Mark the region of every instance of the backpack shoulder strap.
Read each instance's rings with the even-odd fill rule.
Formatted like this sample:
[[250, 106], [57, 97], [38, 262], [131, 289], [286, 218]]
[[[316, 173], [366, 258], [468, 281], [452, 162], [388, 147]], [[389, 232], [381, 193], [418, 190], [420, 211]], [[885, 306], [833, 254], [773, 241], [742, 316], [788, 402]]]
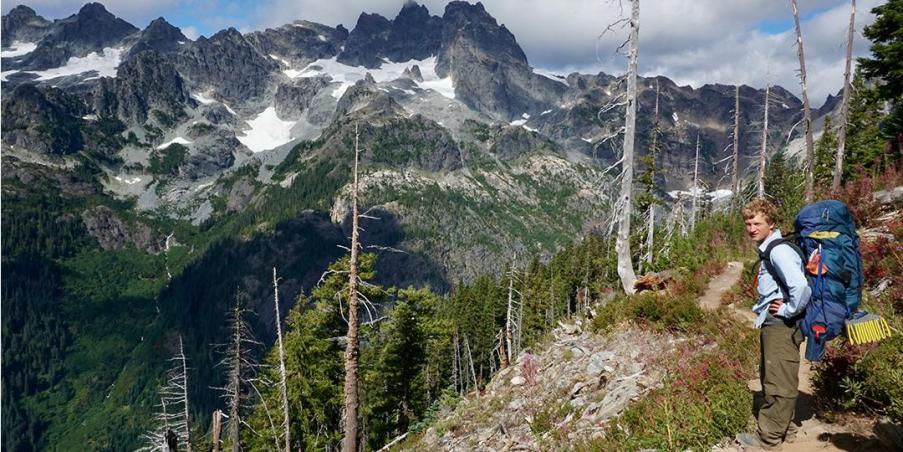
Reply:
[[795, 242], [787, 239], [794, 237], [795, 233], [783, 238], [774, 240], [768, 245], [764, 251], [759, 250], [759, 258], [768, 272], [780, 287], [782, 293], [785, 297], [789, 296], [790, 291], [782, 274], [776, 271], [775, 267], [771, 260], [771, 253], [774, 248], [782, 244], [789, 245], [799, 256], [804, 267], [806, 259], [803, 252]]

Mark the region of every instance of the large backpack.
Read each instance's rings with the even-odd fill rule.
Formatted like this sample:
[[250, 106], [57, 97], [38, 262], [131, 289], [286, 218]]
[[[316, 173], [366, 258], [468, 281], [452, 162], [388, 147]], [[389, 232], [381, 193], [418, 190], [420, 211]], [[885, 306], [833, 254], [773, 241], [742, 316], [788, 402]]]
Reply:
[[794, 224], [795, 231], [779, 243], [773, 243], [760, 256], [769, 271], [783, 291], [787, 293], [786, 283], [780, 279], [780, 274], [774, 270], [770, 260], [770, 250], [780, 243], [788, 243], [800, 254], [812, 294], [801, 321], [801, 327], [807, 338], [806, 360], [818, 361], [823, 357], [826, 342], [844, 333], [845, 322], [855, 314], [861, 301], [862, 267], [858, 236], [853, 218], [845, 204], [835, 200], [827, 200], [805, 206], [796, 217]]

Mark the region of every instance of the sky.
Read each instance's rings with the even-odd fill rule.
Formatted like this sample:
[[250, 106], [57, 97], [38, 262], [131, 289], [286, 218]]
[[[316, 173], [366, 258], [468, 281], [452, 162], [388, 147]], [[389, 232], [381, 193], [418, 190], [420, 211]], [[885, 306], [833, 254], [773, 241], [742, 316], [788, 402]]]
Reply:
[[[800, 97], [799, 64], [795, 46], [794, 22], [789, 0], [641, 0], [639, 70], [643, 76], [664, 75], [683, 85], [698, 87], [705, 83], [744, 84], [756, 87], [777, 83]], [[620, 28], [604, 33], [608, 25], [629, 14], [630, 3], [626, 0], [484, 0], [487, 11], [514, 34], [532, 66], [562, 74], [571, 72], [620, 74], [626, 71], [626, 59], [615, 50], [627, 37], [627, 28]], [[333, 26], [340, 24], [351, 30], [361, 12], [378, 13], [391, 19], [397, 14], [406, 0], [107, 0], [101, 2], [114, 14], [141, 28], [157, 17], [164, 17], [192, 39], [229, 27], [245, 32], [279, 26], [301, 18]], [[802, 30], [808, 77], [810, 100], [814, 108], [820, 106], [828, 94], [836, 94], [842, 85], [850, 0], [798, 0], [802, 18]], [[76, 0], [16, 0], [3, 2], [3, 14], [19, 3], [29, 6], [47, 19], [63, 18], [77, 12], [84, 2]], [[857, 0], [854, 56], [868, 56], [870, 42], [862, 36], [862, 28], [875, 20], [870, 11], [885, 0]], [[442, 15], [448, 0], [420, 0], [435, 15]]]

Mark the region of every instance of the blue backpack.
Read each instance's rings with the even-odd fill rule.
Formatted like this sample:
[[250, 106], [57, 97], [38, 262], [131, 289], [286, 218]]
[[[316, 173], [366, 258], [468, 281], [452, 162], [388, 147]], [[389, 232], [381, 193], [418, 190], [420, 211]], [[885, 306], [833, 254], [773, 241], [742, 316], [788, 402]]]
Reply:
[[[819, 361], [823, 357], [826, 343], [844, 332], [846, 321], [853, 318], [857, 311], [861, 300], [862, 269], [859, 239], [853, 218], [846, 204], [835, 200], [827, 200], [805, 206], [796, 217], [794, 224], [795, 231], [786, 238], [777, 242], [789, 244], [800, 254], [812, 294], [804, 314], [800, 319], [801, 327], [807, 338], [806, 360]], [[769, 257], [770, 250], [779, 243], [773, 243], [761, 256], [771, 275], [778, 275], [775, 279], [786, 294], [786, 283], [780, 280], [779, 272], [773, 271]]]

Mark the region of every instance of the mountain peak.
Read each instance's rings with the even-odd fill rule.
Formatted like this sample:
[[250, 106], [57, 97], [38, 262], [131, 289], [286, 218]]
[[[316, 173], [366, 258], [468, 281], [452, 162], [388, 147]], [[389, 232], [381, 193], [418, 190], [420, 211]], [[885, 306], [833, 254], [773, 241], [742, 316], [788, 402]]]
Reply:
[[129, 51], [129, 57], [136, 55], [141, 52], [148, 50], [155, 50], [161, 53], [169, 53], [177, 51], [182, 43], [189, 40], [184, 35], [179, 28], [174, 26], [166, 21], [163, 17], [159, 17], [151, 22], [142, 32], [140, 37], [137, 42], [133, 45]]
[[93, 2], [85, 4], [79, 11], [78, 14], [79, 17], [89, 17], [106, 16], [115, 17], [113, 14], [106, 10], [106, 8], [100, 3]]
[[25, 5], [20, 4], [8, 12], [8, 16], [25, 17], [33, 17], [37, 16], [36, 12], [31, 8]]

